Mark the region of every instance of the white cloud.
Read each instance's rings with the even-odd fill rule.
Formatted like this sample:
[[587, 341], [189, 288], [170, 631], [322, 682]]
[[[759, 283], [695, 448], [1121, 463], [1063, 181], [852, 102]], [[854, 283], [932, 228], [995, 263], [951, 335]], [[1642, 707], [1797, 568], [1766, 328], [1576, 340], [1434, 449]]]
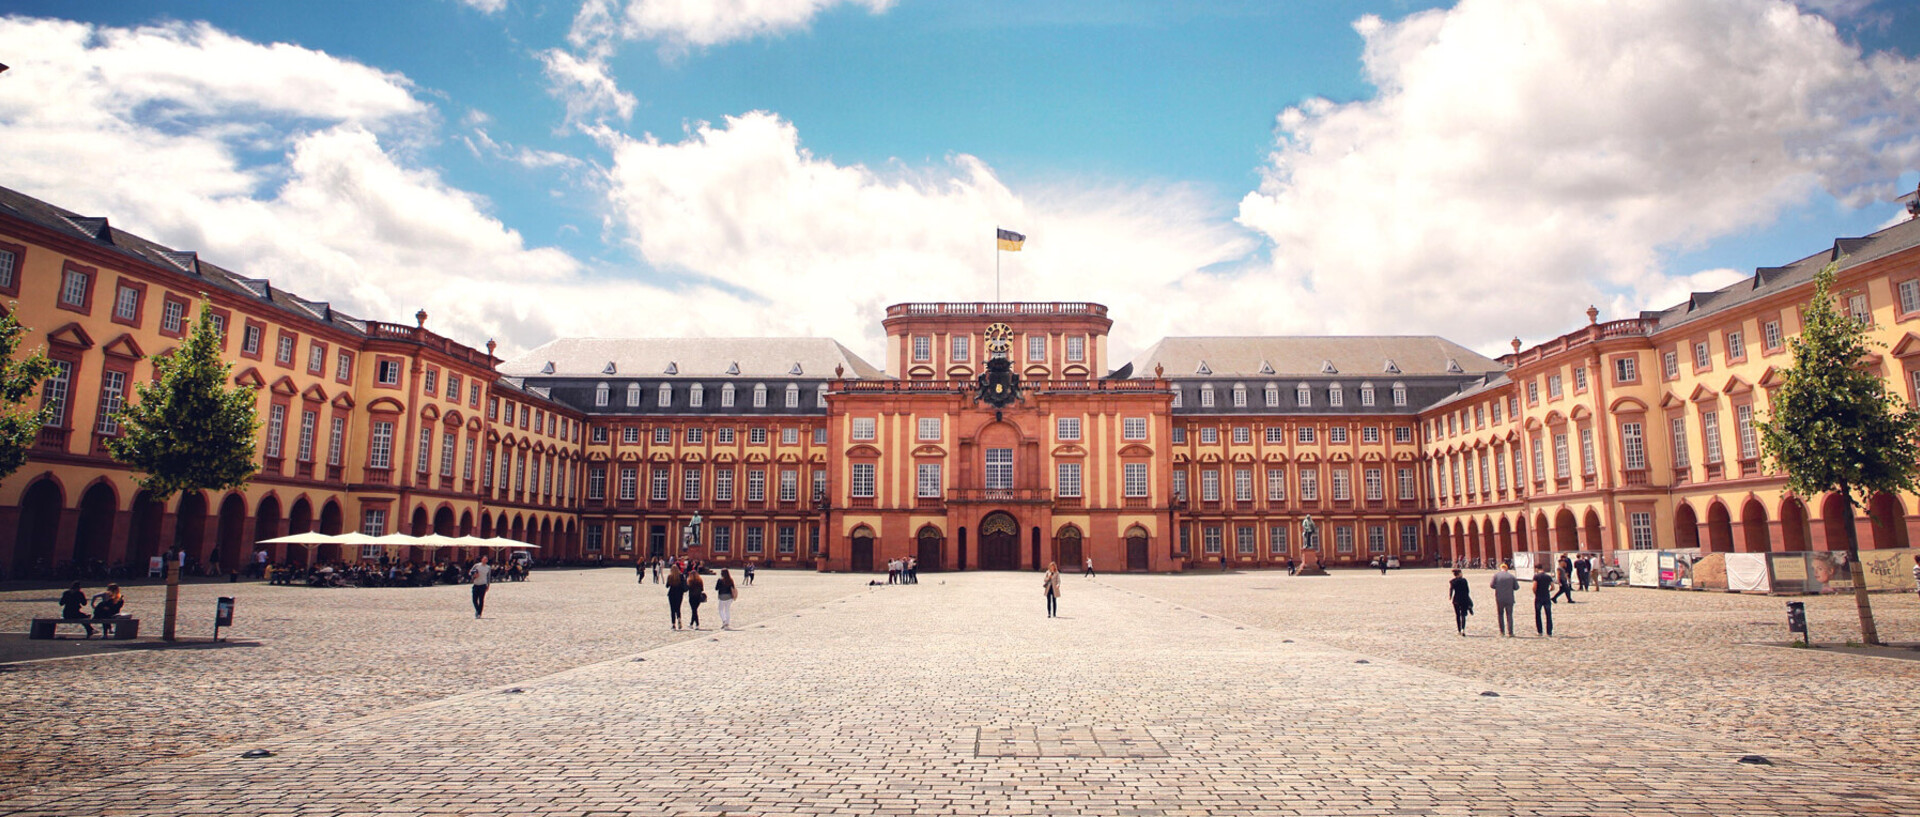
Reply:
[[638, 102], [633, 95], [621, 90], [609, 72], [606, 55], [591, 54], [584, 58], [559, 49], [551, 49], [538, 54], [549, 82], [549, 92], [564, 102], [567, 112], [567, 122], [576, 124], [594, 121], [600, 113], [613, 113], [623, 120], [630, 118]]
[[632, 0], [626, 8], [622, 22], [622, 33], [626, 38], [662, 41], [672, 47], [705, 47], [737, 40], [774, 35], [806, 27], [815, 16], [829, 8], [841, 5], [863, 6], [874, 14], [884, 13], [896, 0]]
[[[9, 186], [82, 213], [108, 216], [116, 225], [178, 248], [198, 251], [209, 261], [370, 319], [406, 322], [417, 308], [429, 309], [436, 329], [471, 345], [495, 336], [509, 352], [565, 334], [633, 331], [634, 304], [656, 305], [673, 316], [672, 328], [691, 330], [697, 321], [721, 326], [740, 301], [730, 296], [697, 297], [630, 281], [602, 280], [561, 250], [527, 246], [524, 238], [488, 212], [488, 203], [412, 163], [409, 137], [430, 130], [437, 114], [415, 98], [407, 80], [312, 50], [251, 43], [201, 24], [118, 29], [63, 22], [0, 17], [0, 49], [14, 65], [0, 80], [0, 178]], [[477, 129], [478, 138], [500, 156], [529, 166], [571, 165], [571, 158], [493, 142]]]
[[1025, 252], [1004, 254], [1004, 296], [1010, 300], [1100, 300], [1124, 315], [1129, 339], [1180, 318], [1205, 318], [1205, 310], [1181, 291], [1218, 292], [1202, 268], [1246, 255], [1252, 239], [1208, 209], [1203, 198], [1179, 187], [1041, 191], [1026, 197], [1014, 194], [978, 158], [956, 154], [943, 166], [874, 168], [838, 165], [802, 149], [796, 128], [771, 113], [757, 112], [729, 118], [719, 126], [699, 124], [675, 144], [599, 131], [612, 153], [612, 201], [637, 250], [656, 268], [691, 273], [722, 291], [747, 293], [757, 305], [734, 331], [832, 336], [876, 354], [884, 305], [909, 300], [989, 300], [993, 299], [996, 224], [1029, 234]]
[[507, 4], [507, 0], [459, 0], [465, 4], [487, 15], [496, 14], [504, 10]]
[[1392, 23], [1368, 15], [1354, 26], [1365, 38], [1364, 66], [1378, 96], [1345, 104], [1313, 99], [1279, 115], [1279, 139], [1259, 190], [1242, 200], [1239, 221], [1273, 240], [1270, 292], [1335, 331], [1387, 331], [1412, 325], [1490, 349], [1515, 330], [1535, 340], [1567, 330], [1589, 303], [1615, 307], [1615, 317], [1670, 305], [1671, 282], [1659, 273], [1664, 254], [1769, 222], [1782, 210], [1823, 189], [1854, 205], [1889, 196], [1892, 182], [1920, 157], [1920, 65], [1888, 54], [1863, 55], [1836, 35], [1832, 24], [1780, 2], [1728, 3], [1711, 0], [1637, 0], [1597, 4], [1572, 0], [1464, 0], [1454, 9], [1423, 12]]

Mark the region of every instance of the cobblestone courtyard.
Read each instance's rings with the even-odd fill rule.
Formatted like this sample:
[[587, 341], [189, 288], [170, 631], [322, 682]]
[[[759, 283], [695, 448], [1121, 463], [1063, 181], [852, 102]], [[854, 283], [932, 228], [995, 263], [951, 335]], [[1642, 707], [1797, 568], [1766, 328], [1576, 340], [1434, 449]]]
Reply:
[[[1045, 619], [1037, 574], [928, 574], [919, 587], [866, 587], [864, 577], [768, 572], [742, 598], [732, 633], [669, 631], [658, 586], [635, 587], [631, 570], [552, 571], [492, 590], [486, 620], [473, 620], [463, 587], [323, 590], [209, 583], [185, 587], [183, 634], [203, 639], [217, 594], [240, 598], [232, 645], [102, 653], [0, 666], [0, 814], [755, 814], [1911, 814], [1920, 812], [1920, 662], [1754, 646], [1785, 639], [1782, 598], [1610, 588], [1559, 607], [1556, 639], [1495, 639], [1485, 572], [1471, 575], [1481, 609], [1466, 640], [1454, 635], [1441, 570], [1294, 578], [1277, 573], [1069, 577], [1059, 619]], [[57, 590], [0, 592], [0, 630], [22, 640], [27, 617], [52, 613]], [[1920, 641], [1920, 607], [1912, 596], [1876, 596], [1883, 636]], [[1850, 598], [1809, 599], [1816, 638], [1842, 641], [1853, 632]], [[133, 587], [130, 608], [156, 633], [162, 587]], [[1770, 757], [1770, 767], [1737, 763], [1746, 753]]]

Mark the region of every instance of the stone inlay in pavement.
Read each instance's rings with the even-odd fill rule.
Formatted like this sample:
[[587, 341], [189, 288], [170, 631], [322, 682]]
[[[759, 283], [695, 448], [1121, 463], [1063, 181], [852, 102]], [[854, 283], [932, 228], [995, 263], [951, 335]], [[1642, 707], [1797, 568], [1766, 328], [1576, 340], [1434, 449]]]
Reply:
[[[1800, 752], [1776, 736], [1683, 729], [1654, 715], [1623, 720], [1617, 708], [1545, 685], [1434, 671], [1383, 651], [1354, 653], [1261, 619], [1280, 605], [1331, 618], [1341, 607], [1323, 592], [1371, 592], [1375, 614], [1402, 638], [1544, 670], [1617, 645], [1604, 639], [1458, 639], [1444, 610], [1444, 582], [1431, 572], [1432, 588], [1397, 576], [1381, 583], [1282, 584], [1282, 593], [1248, 593], [1240, 577], [1123, 577], [1070, 583], [1058, 619], [1045, 618], [1035, 576], [1020, 574], [933, 576], [919, 586], [866, 589], [847, 576], [779, 576], [846, 589], [845, 604], [756, 611], [769, 626], [678, 641], [646, 652], [647, 661], [607, 660], [555, 674], [524, 674], [472, 692], [197, 756], [166, 760], [0, 802], [0, 814], [386, 814], [862, 814], [1739, 814], [1920, 813], [1920, 789], [1911, 778], [1840, 763], [1851, 747]], [[1623, 591], [1564, 611], [1560, 626], [1579, 637], [1595, 613], [1620, 613], [1648, 598]], [[1161, 751], [1118, 759], [1066, 752], [1140, 736]], [[1881, 661], [1864, 673], [1913, 699], [1912, 663]], [[492, 638], [531, 637], [574, 612], [504, 623]], [[1685, 679], [1734, 667], [1703, 647], [1699, 666], [1673, 665], [1670, 674]], [[1832, 658], [1785, 656], [1794, 672], [1820, 671]], [[247, 761], [237, 751], [258, 745], [276, 756]], [[1756, 752], [1775, 760], [1771, 767], [1737, 762]], [[619, 591], [612, 583], [584, 588], [588, 596]], [[1346, 620], [1355, 633], [1369, 628], [1365, 617]]]
[[977, 731], [975, 757], [1131, 758], [1146, 757], [1167, 757], [1168, 753], [1151, 735], [1141, 729], [1085, 726], [982, 726]]

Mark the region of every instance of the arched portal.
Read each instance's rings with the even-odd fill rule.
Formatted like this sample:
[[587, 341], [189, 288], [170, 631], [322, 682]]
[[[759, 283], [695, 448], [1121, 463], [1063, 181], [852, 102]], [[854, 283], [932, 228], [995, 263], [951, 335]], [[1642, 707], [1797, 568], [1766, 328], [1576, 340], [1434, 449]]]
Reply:
[[1777, 545], [1782, 552], [1797, 552], [1809, 550], [1810, 533], [1808, 519], [1805, 506], [1798, 497], [1788, 496], [1781, 502], [1780, 513], [1781, 535]]
[[23, 493], [14, 543], [14, 556], [11, 574], [18, 576], [35, 576], [51, 571], [55, 564], [54, 557], [63, 502], [61, 487], [51, 479], [44, 479], [35, 483]]
[[1724, 504], [1716, 500], [1709, 506], [1707, 527], [1708, 535], [1705, 545], [1705, 552], [1732, 553], [1733, 540], [1730, 513]]
[[1145, 571], [1149, 569], [1149, 536], [1144, 528], [1136, 524], [1131, 527], [1126, 531], [1125, 536], [1127, 551], [1127, 570], [1132, 571]]
[[1081, 568], [1083, 564], [1082, 541], [1082, 532], [1076, 525], [1068, 524], [1061, 529], [1056, 540], [1056, 560], [1063, 571], [1069, 571]]
[[165, 503], [155, 500], [150, 492], [142, 490], [135, 495], [130, 513], [130, 523], [128, 559], [138, 571], [146, 571], [152, 557], [162, 555], [161, 534], [165, 513]]
[[916, 570], [929, 571], [938, 571], [941, 566], [943, 544], [944, 540], [938, 528], [929, 524], [923, 526], [916, 535]]
[[[337, 502], [330, 500], [322, 507], [319, 532], [330, 536], [342, 534], [343, 525], [343, 512]], [[322, 563], [339, 561], [341, 557], [339, 544], [327, 543], [315, 547], [315, 561]]]
[[220, 573], [236, 571], [243, 553], [248, 552], [246, 537], [247, 510], [244, 497], [238, 494], [230, 494], [222, 501], [219, 514], [215, 555], [209, 555], [209, 564]]
[[1018, 527], [1012, 516], [1004, 512], [994, 512], [983, 518], [979, 530], [979, 568], [985, 570], [1009, 570], [1018, 568]]
[[1872, 532], [1872, 547], [1876, 549], [1908, 548], [1905, 512], [1900, 501], [1895, 497], [1885, 493], [1877, 493], [1869, 501], [1869, 519]]
[[463, 511], [460, 517], [456, 535], [461, 536], [469, 536], [473, 535], [473, 515], [471, 511]]
[[189, 561], [199, 561], [204, 555], [202, 551], [209, 514], [209, 504], [204, 494], [195, 491], [183, 494], [176, 509], [175, 533], [173, 546], [181, 549], [188, 555]]
[[1766, 511], [1757, 499], [1748, 498], [1742, 508], [1742, 531], [1740, 553], [1765, 553], [1771, 549], [1770, 536]]
[[1578, 534], [1575, 517], [1569, 509], [1563, 508], [1557, 512], [1554, 522], [1554, 535], [1553, 550], [1560, 552], [1570, 552], [1576, 550], [1578, 546]]
[[1700, 545], [1698, 518], [1691, 506], [1683, 502], [1676, 505], [1673, 531], [1675, 546], [1681, 549], [1697, 549]]
[[117, 519], [115, 495], [110, 485], [100, 482], [93, 485], [82, 494], [76, 526], [71, 560], [77, 567], [97, 562], [104, 566], [111, 561], [111, 542], [115, 531]]
[[[269, 495], [260, 500], [256, 507], [254, 530], [252, 540], [256, 543], [266, 540], [280, 537], [282, 533], [281, 504], [277, 496]], [[284, 551], [285, 545], [265, 545], [253, 544], [248, 548], [251, 552], [266, 548], [269, 552], [269, 559], [275, 558], [276, 554]], [[249, 565], [254, 564], [250, 552], [246, 560]]]
[[850, 569], [855, 572], [872, 572], [874, 563], [874, 535], [872, 530], [864, 524], [855, 528], [851, 536], [851, 560]]
[[1592, 509], [1588, 509], [1584, 517], [1583, 523], [1582, 550], [1595, 553], [1604, 552], [1601, 521], [1597, 513]]
[[1544, 552], [1550, 550], [1550, 527], [1544, 511], [1535, 514], [1533, 551]]
[[1841, 493], [1829, 493], [1822, 502], [1823, 549], [1831, 551], [1843, 551], [1847, 549], [1849, 527], [1854, 523], [1851, 505]]

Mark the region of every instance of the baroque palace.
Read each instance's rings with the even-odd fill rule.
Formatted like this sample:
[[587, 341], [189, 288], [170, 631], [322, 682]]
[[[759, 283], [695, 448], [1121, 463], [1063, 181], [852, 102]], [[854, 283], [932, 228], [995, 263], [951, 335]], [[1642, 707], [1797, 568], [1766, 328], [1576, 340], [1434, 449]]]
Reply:
[[[8, 189], [0, 188], [0, 296], [59, 367], [37, 398], [54, 411], [25, 467], [0, 484], [0, 570], [12, 578], [70, 563], [139, 564], [177, 544], [213, 570], [236, 570], [260, 540], [302, 531], [502, 536], [538, 544], [545, 559], [626, 562], [652, 555], [864, 572], [889, 559], [916, 556], [923, 570], [1034, 569], [1052, 563], [1147, 571], [1273, 565], [1303, 558], [1305, 519], [1313, 519], [1318, 559], [1338, 565], [1391, 555], [1411, 564], [1506, 557], [1515, 552], [1683, 548], [1725, 551], [1831, 550], [1858, 523], [1863, 547], [1906, 547], [1917, 498], [1876, 496], [1863, 519], [1847, 520], [1833, 497], [1796, 497], [1761, 463], [1754, 425], [1780, 375], [1815, 271], [1838, 259], [1840, 304], [1885, 344], [1870, 364], [1913, 397], [1920, 378], [1920, 221], [1908, 221], [1653, 313], [1583, 328], [1493, 360], [1438, 337], [1169, 337], [1121, 364], [1108, 360], [1108, 310], [1096, 303], [906, 303], [887, 308], [885, 368], [876, 368], [831, 339], [558, 339], [508, 361], [427, 330], [424, 310], [409, 324], [366, 320]], [[103, 441], [118, 432], [111, 414], [205, 310], [220, 324], [234, 381], [258, 389], [261, 471], [242, 490], [155, 499], [105, 453]], [[354, 560], [383, 554], [275, 546], [275, 560]]]

